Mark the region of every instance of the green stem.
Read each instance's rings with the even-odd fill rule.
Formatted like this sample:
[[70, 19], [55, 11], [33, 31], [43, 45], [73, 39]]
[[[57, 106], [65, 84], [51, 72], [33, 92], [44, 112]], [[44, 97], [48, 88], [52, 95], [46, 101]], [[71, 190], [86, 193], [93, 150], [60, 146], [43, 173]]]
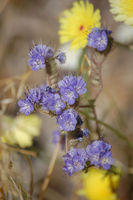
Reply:
[[92, 117], [85, 113], [81, 111], [80, 111], [83, 115], [87, 115], [85, 116], [87, 117], [91, 120], [93, 120], [102, 125], [108, 129], [110, 130], [121, 139], [127, 143], [132, 149], [133, 147], [133, 143], [129, 141], [127, 137], [116, 129], [112, 127], [106, 123], [99, 120], [97, 120], [93, 117]]
[[77, 69], [77, 73], [79, 73], [82, 63], [84, 56], [86, 52], [86, 48], [85, 47], [82, 51], [81, 55], [80, 56], [78, 65]]

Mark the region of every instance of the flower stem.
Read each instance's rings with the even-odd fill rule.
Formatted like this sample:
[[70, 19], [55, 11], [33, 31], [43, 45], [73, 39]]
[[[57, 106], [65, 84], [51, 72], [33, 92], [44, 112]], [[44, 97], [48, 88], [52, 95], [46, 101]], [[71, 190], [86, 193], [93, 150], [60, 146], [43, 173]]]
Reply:
[[92, 108], [93, 112], [96, 125], [96, 131], [98, 135], [99, 139], [101, 139], [100, 127], [99, 126], [97, 115], [95, 107], [95, 106], [94, 104]]
[[56, 146], [56, 149], [55, 149], [49, 165], [49, 166], [46, 178], [44, 180], [41, 190], [40, 200], [43, 200], [45, 195], [45, 193], [47, 189], [52, 175], [55, 164], [57, 157], [60, 147], [60, 146], [62, 139], [60, 136], [60, 140]]
[[90, 120], [98, 121], [97, 122], [97, 123], [102, 125], [108, 129], [112, 131], [112, 133], [113, 133], [118, 136], [121, 140], [125, 141], [130, 148], [133, 148], [133, 143], [129, 141], [127, 137], [125, 136], [123, 136], [125, 135], [116, 129], [112, 127], [106, 123], [99, 120], [97, 120], [93, 117], [90, 116], [82, 111], [79, 111], [84, 115]]

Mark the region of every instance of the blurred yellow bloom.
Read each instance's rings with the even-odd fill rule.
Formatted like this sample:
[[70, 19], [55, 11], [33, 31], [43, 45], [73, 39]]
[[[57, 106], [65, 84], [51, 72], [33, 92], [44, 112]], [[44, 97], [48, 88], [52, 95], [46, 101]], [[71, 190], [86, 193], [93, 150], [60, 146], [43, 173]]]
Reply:
[[106, 175], [107, 171], [105, 170], [92, 167], [88, 170], [88, 173], [84, 174], [82, 178], [83, 180], [83, 189], [79, 191], [79, 194], [82, 195], [86, 196], [88, 200], [118, 200], [117, 195], [113, 192], [112, 191], [112, 186], [115, 190], [118, 186], [120, 178], [120, 176], [121, 175], [117, 174]]
[[2, 130], [1, 141], [8, 144], [12, 145], [16, 145], [16, 144], [23, 148], [32, 146], [33, 140], [34, 137], [39, 135], [40, 134], [41, 120], [37, 115], [33, 115], [27, 116], [21, 115], [15, 118], [7, 116], [4, 116], [2, 123]]
[[96, 27], [100, 27], [100, 18], [101, 20], [100, 11], [97, 9], [95, 12], [93, 5], [87, 1], [86, 2], [85, 4], [83, 0], [82, 0], [78, 2], [74, 2], [73, 7], [69, 10], [64, 11], [64, 16], [60, 18], [60, 28], [59, 33], [60, 37], [60, 41], [62, 44], [67, 42], [71, 42], [71, 49], [77, 50], [80, 48], [84, 48], [87, 44], [87, 37], [90, 32], [91, 32], [92, 28]]
[[133, 0], [109, 0], [111, 7], [111, 11], [114, 15], [115, 13], [115, 19], [116, 21], [120, 21], [125, 23], [129, 25], [133, 25]]

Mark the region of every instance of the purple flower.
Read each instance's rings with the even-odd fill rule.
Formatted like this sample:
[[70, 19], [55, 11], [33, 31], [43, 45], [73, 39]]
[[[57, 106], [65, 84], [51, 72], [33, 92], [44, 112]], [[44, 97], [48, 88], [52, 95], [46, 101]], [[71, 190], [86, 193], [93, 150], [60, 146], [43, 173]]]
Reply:
[[87, 90], [86, 88], [86, 84], [82, 77], [80, 76], [77, 77], [77, 82], [75, 88], [76, 92], [80, 95], [85, 94]]
[[77, 116], [78, 116], [77, 112], [72, 109], [67, 109], [69, 110], [64, 110], [62, 114], [57, 117], [57, 124], [58, 124], [60, 129], [66, 131], [73, 131], [75, 129], [77, 122]]
[[52, 48], [50, 47], [48, 47], [44, 45], [45, 47], [45, 58], [49, 58], [54, 56], [54, 53]]
[[72, 75], [68, 75], [70, 76], [65, 76], [63, 79], [58, 82], [58, 86], [60, 88], [58, 89], [65, 88], [63, 89], [68, 88], [72, 86], [74, 88], [77, 82], [77, 77]]
[[67, 151], [67, 154], [63, 156], [63, 159], [65, 164], [63, 168], [63, 170], [64, 170], [66, 174], [67, 172], [70, 177], [73, 173], [74, 173], [84, 169], [86, 161], [87, 155], [86, 157], [86, 153], [84, 149], [80, 149], [78, 148], [76, 149], [75, 148], [71, 149], [68, 153]]
[[42, 99], [41, 106], [42, 104], [42, 109], [46, 110], [55, 111], [57, 115], [58, 114], [62, 114], [61, 113], [64, 109], [66, 106], [64, 102], [62, 100], [59, 94], [58, 93], [57, 94], [55, 90], [49, 87], [46, 87], [46, 89]]
[[101, 157], [100, 162], [102, 167], [106, 170], [108, 170], [110, 168], [110, 164], [111, 166], [114, 162], [113, 158], [112, 157], [112, 151], [111, 153], [110, 151], [106, 153]]
[[45, 46], [47, 45], [38, 44], [40, 45], [35, 45], [33, 49], [30, 50], [29, 55], [30, 59], [29, 57], [29, 64], [32, 68], [33, 71], [37, 71], [41, 69], [45, 68], [46, 64], [45, 62], [46, 60], [47, 59], [53, 56], [54, 55], [53, 50], [49, 47]]
[[27, 116], [32, 112], [33, 112], [34, 108], [33, 104], [26, 98], [27, 99], [21, 100], [18, 101], [18, 105], [20, 108], [20, 110], [19, 111]]
[[83, 133], [84, 136], [87, 137], [88, 137], [88, 136], [90, 133], [88, 129], [89, 128], [84, 128]]
[[51, 111], [55, 111], [57, 115], [58, 114], [61, 114], [62, 110], [64, 110], [66, 106], [65, 104], [61, 99], [59, 94], [57, 93], [56, 93], [52, 96], [51, 97], [49, 100], [49, 108]]
[[42, 88], [37, 87], [35, 88], [33, 88], [29, 90], [29, 93], [27, 97], [29, 100], [29, 101], [33, 103], [33, 104], [38, 103], [41, 101], [43, 94], [42, 90], [40, 89]]
[[61, 95], [62, 93], [62, 97], [63, 101], [67, 102], [69, 105], [73, 105], [78, 97], [78, 93], [77, 95], [76, 89], [75, 91], [72, 87], [68, 88], [64, 88], [66, 89], [62, 88], [60, 90]]
[[59, 60], [60, 63], [63, 64], [66, 62], [66, 56], [64, 52], [62, 52], [58, 54], [56, 58], [58, 60]]
[[105, 169], [109, 169], [111, 164], [113, 164], [113, 162], [112, 153], [110, 152], [111, 148], [111, 145], [101, 140], [97, 140], [95, 141], [91, 144], [87, 146], [86, 150], [88, 158], [88, 159], [92, 165], [99, 166], [99, 167], [103, 167]]
[[60, 138], [60, 134], [61, 134], [59, 130], [55, 130], [54, 132], [53, 130], [53, 143], [56, 144], [58, 143]]
[[59, 89], [62, 96], [62, 99], [70, 105], [73, 105], [78, 97], [86, 92], [86, 84], [82, 78], [83, 77], [78, 76], [78, 77], [70, 75], [71, 76], [66, 76], [62, 79], [64, 80], [59, 81], [58, 84]]
[[91, 47], [95, 48], [99, 51], [101, 52], [105, 50], [107, 48], [108, 42], [108, 35], [112, 34], [110, 33], [112, 32], [106, 29], [94, 28], [93, 28], [91, 33], [89, 34], [87, 38], [88, 42], [87, 45]]

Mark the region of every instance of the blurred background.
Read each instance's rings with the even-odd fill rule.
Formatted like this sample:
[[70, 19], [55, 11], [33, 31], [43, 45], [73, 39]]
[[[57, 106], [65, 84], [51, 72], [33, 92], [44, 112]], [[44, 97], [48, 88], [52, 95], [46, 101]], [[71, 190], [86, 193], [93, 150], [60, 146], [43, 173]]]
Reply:
[[[9, 78], [15, 76], [20, 76], [27, 71], [28, 51], [36, 43], [42, 43], [50, 46], [59, 51], [64, 50], [68, 56], [66, 65], [59, 66], [62, 74], [73, 72], [77, 68], [76, 56], [73, 58], [73, 52], [68, 52], [68, 46], [60, 46], [58, 34], [59, 25], [58, 20], [62, 11], [72, 7], [73, 0], [0, 0], [0, 82], [0, 100], [3, 100], [3, 95], [4, 81]], [[113, 30], [113, 36], [117, 42], [121, 43], [120, 47], [115, 47], [106, 59], [103, 65], [103, 82], [104, 88], [97, 102], [98, 118], [108, 123], [125, 134], [128, 139], [133, 141], [133, 87], [133, 51], [129, 49], [127, 45], [133, 43], [133, 28], [127, 26], [119, 23], [115, 22], [109, 10], [109, 4], [107, 0], [91, 0], [95, 7], [101, 9], [102, 21], [103, 26]], [[34, 199], [38, 199], [39, 189], [43, 179], [46, 174], [48, 165], [53, 151], [54, 151], [55, 147], [52, 143], [52, 131], [57, 129], [55, 120], [46, 115], [38, 114], [42, 120], [41, 133], [39, 136], [34, 139], [33, 149], [37, 149], [39, 156], [36, 158], [32, 158], [32, 162], [34, 175]], [[131, 192], [129, 193], [133, 188], [133, 172], [132, 153], [127, 144], [109, 130], [102, 128], [103, 131], [107, 139], [111, 144], [114, 158], [118, 161], [119, 165], [123, 167], [123, 173], [118, 192], [120, 200], [131, 200]], [[84, 199], [75, 195], [75, 183], [74, 185], [75, 178], [70, 178], [62, 172], [63, 163], [59, 156], [46, 194], [46, 200], [69, 200]], [[16, 161], [15, 163], [18, 176], [26, 187], [29, 183], [29, 168], [25, 159], [21, 155], [15, 154], [12, 159]], [[25, 88], [33, 87], [44, 82], [46, 78], [44, 73], [40, 72], [32, 72], [26, 83]], [[17, 100], [14, 102], [10, 102], [5, 111], [5, 115], [18, 116]], [[68, 60], [73, 59], [72, 62]], [[79, 55], [80, 51], [76, 54]]]

